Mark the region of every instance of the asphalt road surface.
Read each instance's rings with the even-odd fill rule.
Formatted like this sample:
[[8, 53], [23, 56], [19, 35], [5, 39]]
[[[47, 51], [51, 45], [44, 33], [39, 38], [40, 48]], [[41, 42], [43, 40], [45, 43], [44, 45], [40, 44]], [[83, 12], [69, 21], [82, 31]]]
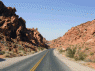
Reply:
[[37, 66], [35, 71], [72, 71], [68, 68], [70, 67], [68, 67], [55, 56], [54, 57], [53, 50], [55, 49], [50, 49], [46, 50], [36, 55], [29, 58], [25, 59], [22, 61], [16, 63], [10, 66], [3, 69], [0, 69], [0, 71], [29, 71], [36, 65], [34, 64], [38, 64], [36, 63], [40, 61], [39, 60], [43, 57], [42, 61], [40, 62], [38, 66]]

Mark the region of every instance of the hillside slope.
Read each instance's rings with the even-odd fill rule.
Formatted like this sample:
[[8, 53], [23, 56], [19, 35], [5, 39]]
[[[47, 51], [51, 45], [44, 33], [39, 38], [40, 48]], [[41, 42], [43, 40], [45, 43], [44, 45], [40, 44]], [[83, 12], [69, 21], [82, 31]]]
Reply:
[[19, 19], [19, 16], [15, 14], [16, 10], [15, 8], [7, 7], [4, 5], [2, 1], [0, 1], [0, 43], [1, 41], [0, 46], [0, 52], [1, 56], [3, 54], [8, 54], [6, 55], [7, 57], [12, 56], [10, 57], [15, 56], [17, 56], [22, 55], [29, 52], [33, 51], [37, 51], [39, 46], [41, 49], [46, 48], [48, 48], [48, 45], [44, 42], [46, 42], [45, 38], [38, 32], [37, 27], [36, 29], [32, 28], [33, 29], [27, 28], [26, 27], [26, 23], [25, 25], [26, 21], [21, 17]]
[[91, 61], [95, 62], [95, 20], [91, 20], [93, 21], [89, 21], [85, 23], [83, 23], [77, 26], [73, 27], [64, 34], [66, 35], [62, 35], [64, 36], [58, 38], [51, 41], [50, 40], [50, 44], [51, 42], [50, 47], [53, 48], [67, 49], [68, 47], [74, 49], [72, 48], [76, 48], [76, 52], [74, 56], [77, 57], [75, 56], [79, 56], [79, 52], [82, 52], [86, 54], [87, 55], [86, 59], [87, 61]]

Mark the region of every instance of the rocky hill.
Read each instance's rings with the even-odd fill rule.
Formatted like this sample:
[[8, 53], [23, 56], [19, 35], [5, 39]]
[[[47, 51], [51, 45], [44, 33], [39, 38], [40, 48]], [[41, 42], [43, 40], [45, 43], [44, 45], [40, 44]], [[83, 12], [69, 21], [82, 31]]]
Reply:
[[77, 48], [76, 53], [77, 56], [78, 54], [78, 52], [84, 52], [87, 56], [87, 60], [90, 61], [95, 61], [95, 20], [91, 20], [93, 21], [89, 21], [85, 23], [83, 23], [77, 26], [73, 27], [65, 33], [66, 34], [62, 36], [64, 37], [60, 37], [49, 42], [51, 43], [50, 46], [52, 48], [58, 48], [63, 49], [72, 48], [76, 47]]
[[[18, 16], [18, 15], [15, 14], [16, 10], [14, 6], [14, 8], [10, 7], [6, 7], [3, 3], [4, 2], [0, 1], [0, 43], [1, 41], [0, 46], [0, 54], [4, 54], [2, 53], [6, 54], [7, 53], [6, 57], [7, 56], [9, 56], [9, 52], [11, 52], [10, 54], [11, 58], [13, 56], [18, 56], [20, 55], [18, 54], [23, 55], [23, 53], [27, 53], [33, 51], [37, 51], [39, 46], [40, 47], [42, 48], [40, 49], [44, 48], [48, 48], [48, 44], [47, 46], [46, 41], [44, 37], [39, 33], [37, 27], [36, 29], [32, 28], [33, 29], [27, 28], [26, 27], [26, 22], [23, 18]], [[4, 52], [5, 51], [7, 52]]]

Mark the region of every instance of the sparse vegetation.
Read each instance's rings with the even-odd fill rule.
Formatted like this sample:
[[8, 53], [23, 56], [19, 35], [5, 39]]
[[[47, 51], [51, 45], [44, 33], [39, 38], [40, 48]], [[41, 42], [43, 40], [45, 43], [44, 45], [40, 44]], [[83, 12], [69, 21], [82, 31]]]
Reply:
[[34, 52], [36, 51], [31, 51], [32, 54], [36, 53]]
[[7, 46], [6, 49], [9, 49]]
[[66, 50], [66, 56], [72, 58], [73, 58], [76, 51], [76, 48], [71, 49], [69, 46]]
[[44, 50], [44, 48], [42, 47], [38, 47], [38, 51]]
[[89, 50], [88, 46], [86, 49], [87, 50]]
[[93, 55], [95, 54], [92, 52], [90, 52], [91, 57]]
[[85, 35], [82, 36], [85, 37]]
[[23, 53], [18, 54], [21, 56], [23, 56]]
[[74, 57], [75, 60], [84, 60], [85, 59], [87, 55], [83, 52], [77, 52], [79, 53], [75, 56]]
[[77, 46], [74, 47], [73, 45], [73, 48], [69, 47], [66, 49], [66, 56], [72, 58], [73, 58], [77, 61], [78, 60], [84, 60], [85, 59], [87, 55], [83, 52], [79, 51], [81, 50], [81, 48], [80, 46], [78, 50], [77, 51]]
[[29, 48], [26, 49], [28, 50], [26, 51], [31, 52], [31, 49]]
[[6, 54], [5, 57], [10, 57], [10, 54]]
[[40, 47], [38, 47], [39, 52], [40, 51]]
[[44, 48], [41, 48], [41, 50], [44, 50]]
[[65, 50], [59, 49], [59, 53], [61, 53], [65, 52]]
[[23, 50], [24, 49], [20, 47], [19, 50]]
[[0, 55], [6, 54], [5, 53], [5, 51], [0, 51]]
[[12, 56], [15, 57], [16, 57], [16, 53], [13, 53]]
[[58, 46], [61, 47], [63, 46]]
[[23, 50], [19, 50], [18, 53], [21, 53], [25, 54], [27, 53]]
[[92, 62], [92, 60], [90, 59], [85, 59], [86, 62]]

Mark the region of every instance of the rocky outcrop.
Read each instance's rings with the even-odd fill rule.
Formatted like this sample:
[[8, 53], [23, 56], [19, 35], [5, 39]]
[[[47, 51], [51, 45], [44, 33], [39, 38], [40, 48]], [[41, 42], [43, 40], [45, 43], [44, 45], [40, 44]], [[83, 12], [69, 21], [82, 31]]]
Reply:
[[58, 38], [52, 41], [54, 43], [58, 43], [58, 45], [56, 46], [58, 46], [60, 42], [61, 45], [65, 45], [68, 44], [73, 45], [84, 42], [88, 42], [88, 40], [92, 39], [94, 43], [95, 39], [94, 36], [95, 38], [95, 20], [91, 20], [93, 21], [89, 21], [80, 25], [73, 27], [69, 30], [67, 30], [69, 31], [64, 34], [66, 35], [63, 35], [63, 37]]
[[[22, 39], [23, 35], [25, 35], [26, 32], [26, 27], [25, 24], [26, 23], [24, 19], [20, 17], [19, 19], [19, 16], [15, 14], [16, 10], [15, 8], [7, 7], [0, 1], [0, 28], [1, 30], [0, 30], [1, 33], [3, 33], [6, 37], [5, 37], [5, 42], [6, 40], [9, 40], [10, 42], [11, 38], [17, 38], [17, 40], [24, 40]], [[23, 33], [24, 33], [24, 34]], [[23, 34], [23, 35], [22, 35]]]
[[[47, 44], [45, 43], [43, 37], [38, 31], [38, 30], [33, 28], [33, 29], [26, 28], [26, 22], [23, 18], [18, 16], [18, 15], [15, 14], [16, 10], [15, 8], [7, 7], [4, 5], [2, 1], [0, 1], [0, 34], [2, 34], [1, 37], [2, 35], [5, 36], [0, 39], [3, 40], [3, 41], [9, 43], [7, 41], [15, 43], [17, 42], [21, 43], [19, 42], [25, 42], [26, 44], [26, 42], [30, 44], [32, 46], [27, 46], [24, 44], [20, 44], [24, 47], [26, 48], [24, 48], [27, 52], [26, 47], [28, 47], [34, 50], [37, 50], [37, 46], [38, 47], [48, 48]], [[11, 51], [14, 47], [15, 48], [17, 49], [14, 49], [15, 52], [17, 52], [17, 50], [18, 50], [15, 45], [12, 45], [10, 42], [11, 47], [10, 45], [11, 48], [10, 49]], [[14, 41], [15, 38], [16, 41]]]
[[[77, 26], [73, 27], [69, 30], [61, 37], [58, 38], [51, 41], [49, 42], [51, 43], [50, 46], [52, 48], [57, 48], [64, 49], [62, 48], [67, 49], [69, 47], [73, 47], [71, 46], [79, 48], [78, 49], [78, 51], [82, 52], [82, 51], [88, 55], [88, 60], [91, 59], [89, 60], [95, 61], [94, 58], [95, 60], [95, 20], [91, 20], [93, 21], [89, 21], [85, 23], [83, 23]], [[81, 51], [80, 49], [81, 47]]]

